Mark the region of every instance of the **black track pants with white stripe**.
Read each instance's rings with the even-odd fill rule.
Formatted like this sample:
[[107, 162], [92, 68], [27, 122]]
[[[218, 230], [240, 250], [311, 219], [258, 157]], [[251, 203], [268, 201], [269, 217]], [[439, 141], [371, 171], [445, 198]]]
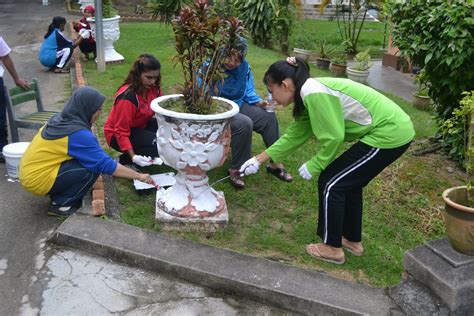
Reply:
[[351, 241], [356, 242], [361, 241], [362, 229], [363, 188], [386, 167], [396, 160], [406, 151], [410, 144], [391, 149], [381, 149], [372, 147], [361, 142], [358, 142], [335, 160], [320, 174], [318, 182], [319, 200], [319, 212], [317, 233], [322, 239], [324, 243], [334, 247], [341, 247], [341, 240], [342, 236]]

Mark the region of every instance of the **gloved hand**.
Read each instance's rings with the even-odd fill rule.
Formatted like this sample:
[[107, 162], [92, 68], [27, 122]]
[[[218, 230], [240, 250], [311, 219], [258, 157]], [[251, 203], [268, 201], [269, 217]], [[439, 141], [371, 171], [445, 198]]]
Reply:
[[79, 31], [79, 35], [84, 39], [88, 39], [90, 36], [90, 31], [86, 29], [82, 29]]
[[299, 169], [299, 173], [302, 178], [306, 180], [309, 180], [313, 177], [307, 168], [306, 163], [304, 163]]
[[152, 164], [158, 165], [162, 165], [163, 163], [162, 159], [158, 157], [152, 159]]
[[133, 163], [137, 164], [137, 165], [142, 167], [149, 166], [153, 163], [151, 157], [138, 155], [134, 155], [132, 159]]
[[257, 173], [260, 165], [260, 163], [257, 159], [256, 157], [252, 157], [252, 158], [248, 160], [241, 166], [239, 171], [240, 171], [241, 174], [248, 175]]

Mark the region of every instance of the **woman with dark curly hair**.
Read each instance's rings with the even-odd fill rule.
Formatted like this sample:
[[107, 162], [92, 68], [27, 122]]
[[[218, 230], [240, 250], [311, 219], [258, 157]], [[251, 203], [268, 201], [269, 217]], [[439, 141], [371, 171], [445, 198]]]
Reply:
[[141, 54], [134, 63], [124, 83], [118, 90], [115, 95], [115, 101], [108, 118], [104, 126], [104, 131], [107, 143], [116, 150], [123, 153], [120, 157], [120, 163], [125, 164], [131, 164], [132, 162], [140, 166], [150, 166], [153, 162], [153, 158], [158, 157], [156, 142], [157, 121], [154, 116], [154, 111], [149, 107], [152, 100], [162, 95], [161, 86], [160, 63], [153, 55], [145, 54]]

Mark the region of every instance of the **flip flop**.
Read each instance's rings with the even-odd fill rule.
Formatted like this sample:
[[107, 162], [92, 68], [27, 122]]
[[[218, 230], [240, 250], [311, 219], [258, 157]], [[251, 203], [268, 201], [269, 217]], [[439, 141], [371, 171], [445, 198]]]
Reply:
[[349, 244], [347, 243], [350, 241], [346, 240], [348, 239], [342, 238], [342, 244], [343, 248], [352, 254], [352, 255], [357, 256], [362, 256], [364, 251], [358, 251]]
[[54, 70], [54, 73], [70, 73], [70, 70], [68, 69], [60, 69], [58, 68]]
[[306, 250], [308, 254], [314, 258], [328, 262], [340, 265], [345, 263], [345, 258], [343, 257], [339, 259], [337, 258], [333, 258], [325, 257], [321, 252], [318, 247], [318, 244], [309, 244], [307, 245], [306, 246]]
[[271, 168], [270, 165], [267, 165], [266, 167], [266, 171], [271, 174], [275, 176], [279, 179], [286, 182], [292, 182], [293, 178], [292, 177], [287, 171], [285, 168], [278, 168], [280, 167], [275, 168]]

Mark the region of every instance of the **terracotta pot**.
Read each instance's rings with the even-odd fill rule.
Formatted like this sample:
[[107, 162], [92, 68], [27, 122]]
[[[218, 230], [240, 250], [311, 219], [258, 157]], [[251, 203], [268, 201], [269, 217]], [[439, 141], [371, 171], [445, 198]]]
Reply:
[[322, 58], [317, 58], [316, 60], [316, 64], [319, 69], [325, 70], [329, 69], [330, 64], [330, 60]]
[[349, 66], [346, 70], [347, 72], [347, 77], [352, 80], [357, 82], [365, 84], [369, 75], [369, 70], [362, 70], [362, 71], [350, 68]]
[[431, 100], [429, 96], [420, 96], [415, 93], [413, 93], [413, 100], [412, 102], [415, 107], [420, 110], [427, 111], [429, 111], [430, 110]]
[[346, 75], [346, 71], [347, 65], [346, 65], [331, 63], [331, 71], [335, 76], [339, 77], [343, 77]]
[[308, 60], [311, 54], [311, 51], [299, 48], [294, 48], [293, 51], [293, 55], [294, 57], [298, 57], [306, 61]]
[[166, 190], [162, 189], [157, 191], [156, 208], [156, 216], [158, 220], [171, 222], [189, 219], [212, 220], [228, 220], [227, 209], [223, 192], [218, 192], [209, 186], [208, 178], [206, 172], [221, 165], [225, 162], [230, 146], [230, 119], [240, 111], [237, 104], [229, 100], [221, 98], [214, 98], [214, 102], [220, 102], [219, 106], [225, 108], [225, 112], [216, 114], [204, 115], [177, 112], [167, 109], [173, 102], [182, 100], [182, 95], [166, 95], [152, 101], [151, 106], [155, 113], [158, 122], [157, 141], [157, 146], [160, 157], [165, 164], [177, 170], [176, 183]]
[[[445, 205], [444, 218], [449, 241], [454, 249], [459, 252], [468, 255], [474, 256], [474, 207], [467, 205], [467, 186], [460, 186], [445, 190], [442, 195]], [[470, 193], [472, 200], [474, 197], [474, 189], [471, 188]]]

